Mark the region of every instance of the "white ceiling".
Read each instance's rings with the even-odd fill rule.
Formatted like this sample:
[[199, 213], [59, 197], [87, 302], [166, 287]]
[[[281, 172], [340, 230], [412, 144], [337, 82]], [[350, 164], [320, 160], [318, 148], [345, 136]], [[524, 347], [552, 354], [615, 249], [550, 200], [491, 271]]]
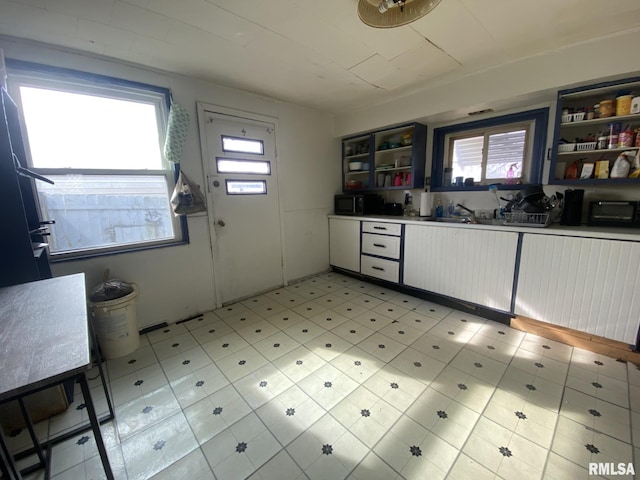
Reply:
[[[90, 52], [186, 75], [296, 103], [338, 113], [373, 105], [424, 87], [445, 77], [461, 76], [530, 56], [626, 31], [640, 29], [640, 0], [444, 0], [426, 17], [403, 27], [379, 30], [366, 26], [358, 18], [356, 0], [0, 0], [0, 34], [25, 38]], [[638, 55], [638, 45], [620, 45], [632, 56]]]

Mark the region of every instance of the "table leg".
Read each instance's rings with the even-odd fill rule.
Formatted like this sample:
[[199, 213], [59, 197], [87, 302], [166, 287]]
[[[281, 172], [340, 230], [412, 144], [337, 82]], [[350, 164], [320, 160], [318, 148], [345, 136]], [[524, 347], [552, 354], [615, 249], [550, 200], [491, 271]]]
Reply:
[[96, 414], [85, 373], [83, 373], [79, 376], [78, 380], [80, 384], [84, 400], [88, 413], [91, 425], [106, 476], [107, 480], [115, 480], [110, 466], [109, 461], [102, 437], [100, 428], [100, 424]]
[[93, 323], [89, 318], [88, 322], [89, 330], [91, 335], [97, 361], [97, 365], [99, 372], [109, 411], [109, 419], [113, 419], [115, 415], [114, 414], [113, 408], [110, 397], [102, 364], [102, 359], [101, 355], [98, 341], [93, 324]]
[[0, 469], [2, 472], [4, 478], [22, 480], [22, 477], [19, 470], [16, 465], [12, 455], [7, 446], [5, 436], [0, 426]]
[[19, 397], [18, 402], [24, 419], [32, 442], [36, 451], [36, 453], [39, 459], [39, 466], [46, 466], [47, 463], [40, 444], [36, 434], [34, 430], [33, 423], [29, 412], [24, 402], [24, 397]]

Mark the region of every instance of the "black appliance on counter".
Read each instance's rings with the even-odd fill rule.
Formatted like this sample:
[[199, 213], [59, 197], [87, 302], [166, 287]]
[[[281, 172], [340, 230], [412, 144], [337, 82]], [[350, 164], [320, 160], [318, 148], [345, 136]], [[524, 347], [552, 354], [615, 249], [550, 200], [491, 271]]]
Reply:
[[636, 201], [608, 201], [603, 200], [590, 202], [587, 219], [587, 225], [594, 226], [639, 227], [640, 227], [640, 202]]
[[564, 194], [564, 204], [560, 224], [567, 226], [580, 226], [582, 219], [582, 208], [583, 204], [584, 190], [578, 189], [567, 189]]
[[343, 194], [334, 196], [334, 211], [336, 215], [355, 215], [382, 214], [384, 206], [384, 200], [378, 194]]
[[401, 216], [402, 216], [404, 212], [402, 203], [385, 203], [384, 206], [384, 215]]

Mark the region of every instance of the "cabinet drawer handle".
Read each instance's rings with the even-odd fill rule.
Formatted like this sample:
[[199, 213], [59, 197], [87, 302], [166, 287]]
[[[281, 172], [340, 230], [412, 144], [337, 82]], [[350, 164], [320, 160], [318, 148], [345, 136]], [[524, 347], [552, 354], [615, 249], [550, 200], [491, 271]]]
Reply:
[[372, 266], [371, 268], [375, 270], [382, 271], [384, 271], [384, 268], [376, 266]]
[[385, 227], [377, 226], [372, 227], [375, 229], [382, 230], [387, 230], [387, 228]]
[[386, 245], [380, 244], [378, 244], [374, 243], [373, 246], [376, 247], [382, 248], [386, 248]]

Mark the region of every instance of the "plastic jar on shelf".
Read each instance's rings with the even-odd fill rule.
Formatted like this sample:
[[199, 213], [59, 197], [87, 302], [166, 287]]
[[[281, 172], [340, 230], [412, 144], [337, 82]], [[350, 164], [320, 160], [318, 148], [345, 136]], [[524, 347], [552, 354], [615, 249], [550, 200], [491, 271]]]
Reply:
[[624, 148], [633, 147], [634, 143], [634, 136], [633, 132], [629, 126], [624, 131], [619, 134], [618, 143], [618, 148]]
[[631, 104], [633, 96], [628, 94], [616, 97], [616, 115], [618, 116], [629, 115], [631, 111]]
[[615, 101], [610, 99], [601, 100], [599, 104], [599, 118], [605, 118], [609, 117], [614, 116], [615, 110]]

